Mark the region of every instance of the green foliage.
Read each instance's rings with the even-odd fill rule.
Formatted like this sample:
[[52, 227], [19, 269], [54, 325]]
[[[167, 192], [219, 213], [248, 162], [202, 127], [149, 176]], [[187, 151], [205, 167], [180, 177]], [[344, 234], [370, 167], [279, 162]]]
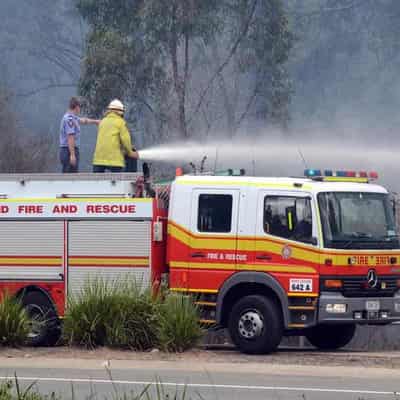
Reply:
[[87, 282], [79, 295], [71, 298], [64, 321], [64, 335], [68, 343], [93, 348], [99, 346], [106, 346], [143, 350], [153, 347], [156, 343], [156, 336], [158, 300], [152, 297], [149, 290], [143, 291], [137, 283], [128, 279], [115, 281], [110, 284], [100, 278], [96, 280]]
[[158, 131], [159, 138], [166, 134], [166, 130], [178, 132], [181, 137], [194, 136], [194, 132], [221, 128], [221, 113], [227, 121], [224, 127], [232, 136], [246, 118], [256, 118], [268, 123], [286, 124], [291, 93], [290, 82], [285, 67], [293, 42], [282, 0], [172, 0], [168, 1], [160, 0], [133, 1], [129, 0], [76, 0], [77, 8], [90, 27], [80, 83], [80, 93], [88, 98], [90, 110], [100, 113], [112, 97], [122, 98], [129, 106], [128, 118], [144, 118], [143, 124]]
[[141, 291], [137, 285], [127, 285], [123, 292], [118, 293], [115, 300], [118, 306], [113, 319], [108, 322], [107, 329], [107, 344], [112, 347], [127, 348], [135, 350], [145, 350], [154, 347], [157, 343], [157, 338], [156, 334], [159, 321], [158, 312], [159, 308], [159, 304], [157, 299], [153, 297], [150, 290]]
[[161, 348], [166, 351], [178, 352], [182, 352], [196, 345], [204, 333], [200, 326], [198, 310], [194, 304], [191, 297], [178, 294], [169, 294], [161, 306], [160, 323], [158, 335]]
[[0, 346], [18, 346], [23, 344], [27, 337], [29, 330], [30, 320], [20, 302], [6, 293], [5, 293], [0, 301]]
[[14, 381], [8, 380], [4, 382], [0, 383], [0, 400], [60, 400], [60, 397], [53, 392], [48, 395], [42, 395], [39, 391], [35, 389], [35, 382], [31, 383], [26, 388], [22, 388], [16, 375]]
[[[159, 379], [152, 385], [145, 386], [141, 391], [137, 393], [133, 391], [128, 392], [122, 391], [119, 388], [114, 382], [112, 376], [111, 371], [107, 370], [113, 390], [112, 396], [109, 396], [114, 400], [189, 400], [193, 397], [188, 396], [186, 386], [182, 389], [176, 388], [172, 390], [168, 389]], [[18, 380], [17, 376], [15, 376], [15, 381], [9, 380], [0, 383], [0, 400], [62, 400], [64, 397], [53, 392], [49, 394], [42, 394], [36, 387], [36, 383], [33, 382], [23, 389]], [[104, 399], [94, 392], [83, 397], [88, 400], [93, 400]], [[73, 385], [71, 391], [71, 397], [66, 397], [75, 400], [75, 393]], [[199, 393], [195, 398], [204, 399]]]
[[105, 281], [100, 279], [95, 281], [87, 282], [84, 286], [79, 295], [69, 297], [67, 312], [64, 319], [64, 336], [68, 343], [93, 348], [100, 345], [101, 346], [106, 344], [106, 336], [107, 324], [114, 317], [112, 313], [116, 306], [115, 301], [116, 285], [107, 285]]
[[158, 346], [168, 351], [184, 351], [196, 344], [203, 333], [199, 325], [199, 316], [196, 308], [190, 298], [182, 295], [167, 295], [164, 300], [152, 295], [150, 290], [143, 290], [140, 285], [128, 279], [115, 281], [109, 284], [100, 278], [85, 284], [80, 294], [70, 299], [64, 321], [64, 337], [69, 344], [93, 348], [100, 346], [106, 346], [136, 350], [144, 350]]

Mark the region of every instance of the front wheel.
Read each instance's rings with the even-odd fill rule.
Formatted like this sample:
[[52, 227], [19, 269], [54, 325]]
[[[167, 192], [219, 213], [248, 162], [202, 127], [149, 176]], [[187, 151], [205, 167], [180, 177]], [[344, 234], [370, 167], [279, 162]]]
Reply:
[[305, 335], [309, 342], [314, 346], [320, 349], [325, 350], [335, 350], [345, 346], [351, 341], [354, 336], [356, 328], [356, 325], [352, 324], [330, 325], [326, 325], [322, 324], [311, 328], [309, 332]]
[[241, 298], [233, 307], [229, 319], [228, 327], [231, 338], [234, 343], [242, 352], [250, 354], [263, 354], [270, 353], [276, 350], [281, 341], [283, 332], [283, 327], [281, 311], [275, 302], [270, 299], [260, 295], [251, 295]]

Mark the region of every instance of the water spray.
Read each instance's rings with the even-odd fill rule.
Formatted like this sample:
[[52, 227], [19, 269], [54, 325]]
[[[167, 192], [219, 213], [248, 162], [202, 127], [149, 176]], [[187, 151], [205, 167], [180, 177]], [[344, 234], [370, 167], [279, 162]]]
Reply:
[[303, 176], [303, 169], [313, 168], [341, 170], [341, 169], [376, 170], [385, 171], [382, 183], [388, 186], [392, 186], [393, 190], [400, 191], [400, 185], [398, 181], [398, 155], [395, 147], [388, 149], [352, 141], [330, 140], [317, 140], [310, 137], [306, 143], [303, 137], [301, 149], [295, 137], [288, 139], [265, 137], [256, 139], [252, 138], [232, 141], [217, 141], [205, 143], [189, 142], [165, 144], [144, 149], [139, 151], [140, 160], [147, 162], [165, 162], [177, 166], [189, 166], [192, 162], [191, 173], [195, 166], [196, 173], [205, 173], [208, 162], [212, 171], [243, 168], [259, 175], [270, 176]]

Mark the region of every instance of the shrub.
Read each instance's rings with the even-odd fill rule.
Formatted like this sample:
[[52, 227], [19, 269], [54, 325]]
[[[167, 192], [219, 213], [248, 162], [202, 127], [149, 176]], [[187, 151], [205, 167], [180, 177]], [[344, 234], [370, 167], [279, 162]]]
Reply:
[[115, 312], [114, 318], [110, 320], [107, 326], [107, 344], [112, 347], [118, 347], [127, 348], [135, 350], [145, 350], [154, 347], [157, 341], [157, 329], [159, 321], [158, 315], [159, 303], [157, 299], [153, 297], [150, 290], [141, 291], [139, 286], [132, 283], [124, 286], [122, 294], [121, 292], [116, 295], [115, 301], [118, 306]]
[[5, 293], [0, 301], [0, 345], [7, 346], [18, 346], [24, 343], [28, 335], [30, 324], [30, 320], [20, 301]]
[[69, 344], [82, 345], [89, 348], [106, 345], [114, 347], [128, 348], [138, 350], [142, 350], [155, 346], [158, 318], [158, 300], [152, 297], [150, 290], [142, 290], [140, 285], [130, 279], [122, 279], [109, 283], [101, 279], [88, 281], [79, 295], [74, 297], [69, 301], [64, 323], [64, 335]]
[[157, 346], [164, 350], [182, 352], [196, 344], [203, 334], [199, 321], [198, 311], [190, 297], [174, 294], [167, 295], [163, 301], [152, 295], [151, 289], [143, 290], [141, 285], [131, 279], [122, 279], [109, 283], [101, 279], [86, 282], [79, 295], [70, 299], [64, 321], [64, 336], [69, 344], [93, 348], [99, 346], [106, 346], [139, 350], [145, 350]]
[[165, 300], [160, 307], [158, 335], [159, 344], [162, 349], [166, 351], [182, 352], [196, 345], [204, 333], [200, 325], [198, 308], [195, 306], [191, 297], [179, 294], [170, 294], [166, 296]]
[[64, 336], [69, 344], [80, 345], [90, 348], [101, 346], [106, 344], [106, 325], [113, 317], [113, 311], [115, 307], [112, 302], [115, 301], [114, 295], [117, 289], [117, 284], [107, 284], [103, 279], [98, 279], [93, 281], [87, 281], [78, 295], [72, 296], [68, 299], [68, 304], [66, 314], [64, 320]]

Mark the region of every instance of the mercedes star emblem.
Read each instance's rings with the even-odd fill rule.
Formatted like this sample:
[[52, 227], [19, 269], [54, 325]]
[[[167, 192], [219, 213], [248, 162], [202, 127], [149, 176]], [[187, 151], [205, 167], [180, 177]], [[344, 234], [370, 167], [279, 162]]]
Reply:
[[377, 286], [378, 282], [378, 278], [375, 270], [374, 269], [370, 269], [367, 274], [367, 281], [368, 285], [370, 288], [374, 288]]

